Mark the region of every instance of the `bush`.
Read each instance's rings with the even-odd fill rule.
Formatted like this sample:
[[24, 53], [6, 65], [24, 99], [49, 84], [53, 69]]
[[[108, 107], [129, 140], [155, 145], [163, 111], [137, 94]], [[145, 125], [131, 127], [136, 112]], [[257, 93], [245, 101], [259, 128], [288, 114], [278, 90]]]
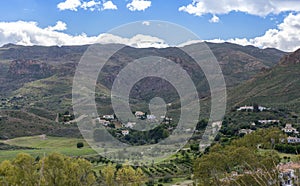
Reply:
[[81, 148], [85, 146], [84, 145], [83, 142], [78, 142], [77, 144], [77, 148]]

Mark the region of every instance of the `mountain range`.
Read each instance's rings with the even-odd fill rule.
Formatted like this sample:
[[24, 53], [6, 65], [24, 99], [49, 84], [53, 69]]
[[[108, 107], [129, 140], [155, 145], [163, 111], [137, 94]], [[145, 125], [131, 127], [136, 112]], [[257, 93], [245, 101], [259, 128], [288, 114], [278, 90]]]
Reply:
[[[20, 46], [12, 44], [7, 44], [0, 48], [0, 94], [2, 103], [0, 113], [0, 138], [7, 138], [45, 133], [70, 136], [77, 135], [76, 126], [62, 126], [55, 122], [56, 114], [72, 110], [71, 100], [72, 96], [72, 82], [76, 67], [82, 56], [89, 46], [54, 46], [50, 47], [38, 46]], [[230, 107], [256, 102], [260, 104], [278, 106], [288, 105], [292, 106], [299, 102], [298, 95], [299, 86], [297, 72], [299, 66], [299, 50], [291, 54], [273, 48], [261, 49], [251, 46], [244, 46], [228, 43], [206, 43], [220, 64], [229, 92], [228, 101]], [[110, 105], [110, 88], [119, 71], [129, 63], [134, 60], [144, 56], [154, 55], [169, 59], [182, 66], [188, 73], [194, 82], [202, 100], [209, 100], [210, 93], [209, 88], [203, 72], [191, 62], [191, 58], [176, 48], [171, 47], [162, 49], [150, 48], [141, 49], [124, 46], [120, 51], [111, 57], [98, 79], [96, 97], [96, 101], [108, 104], [98, 108], [101, 114], [112, 114], [112, 109]], [[138, 82], [132, 89], [131, 97], [132, 110], [147, 108], [147, 101], [156, 95], [160, 95], [168, 102], [178, 103], [178, 95], [172, 85], [162, 79], [151, 77]], [[14, 129], [22, 126], [24, 130], [14, 133]], [[109, 52], [113, 46], [109, 44], [104, 46]], [[192, 44], [184, 47], [197, 48], [197, 44]]]

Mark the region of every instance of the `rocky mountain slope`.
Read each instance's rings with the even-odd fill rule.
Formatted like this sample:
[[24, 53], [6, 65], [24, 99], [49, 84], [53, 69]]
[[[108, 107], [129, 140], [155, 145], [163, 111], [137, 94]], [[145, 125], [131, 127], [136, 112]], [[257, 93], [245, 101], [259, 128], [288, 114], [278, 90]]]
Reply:
[[299, 112], [300, 110], [300, 59], [300, 50], [298, 50], [293, 53], [287, 55], [283, 57], [280, 61], [278, 65], [271, 69], [263, 72], [259, 74], [254, 78], [238, 86], [231, 92], [230, 97], [230, 101], [231, 105], [236, 105], [251, 104], [255, 103], [259, 104], [283, 109], [285, 108], [295, 112]]
[[[28, 123], [40, 123], [40, 118], [47, 119], [44, 121], [54, 121], [56, 113], [63, 112], [72, 110], [71, 101], [72, 82], [76, 67], [81, 57], [86, 50], [88, 46], [62, 46], [64, 47], [22, 46], [9, 44], [0, 48], [0, 93], [1, 101], [0, 110], [7, 112], [20, 111], [21, 115], [32, 114], [29, 121], [19, 122], [18, 125], [26, 126], [23, 131], [27, 128], [32, 132]], [[163, 57], [169, 59], [182, 66], [189, 74], [194, 81], [201, 98], [209, 97], [209, 87], [202, 71], [189, 57], [180, 50], [176, 48], [155, 49], [155, 48], [140, 49], [124, 46], [124, 48], [110, 58], [98, 79], [99, 80], [96, 89], [96, 101], [107, 104], [99, 108], [100, 112], [105, 113], [112, 112], [110, 105], [110, 89], [113, 82], [120, 70], [133, 60], [151, 55]], [[219, 44], [207, 43], [218, 60], [224, 75], [227, 86], [230, 88], [234, 87], [251, 78], [261, 71], [266, 71], [276, 65], [280, 58], [287, 53], [274, 49], [261, 49], [250, 46], [241, 46], [234, 44], [227, 43]], [[148, 78], [139, 82], [133, 87], [131, 95], [132, 97], [131, 102], [134, 109], [145, 108], [146, 104], [139, 100], [148, 100], [158, 95], [162, 97], [168, 102], [178, 102], [178, 96], [176, 90], [166, 81], [156, 78]], [[10, 114], [5, 113], [8, 119], [0, 122], [0, 126], [3, 130], [0, 131], [0, 137], [10, 132], [6, 128], [16, 121]], [[35, 134], [39, 133], [49, 126], [35, 125]], [[12, 131], [9, 136], [16, 136], [29, 135], [20, 131], [14, 135]], [[197, 50], [197, 44], [186, 46], [185, 47]], [[105, 45], [107, 51], [111, 50], [113, 45]], [[54, 130], [46, 131], [46, 133]]]

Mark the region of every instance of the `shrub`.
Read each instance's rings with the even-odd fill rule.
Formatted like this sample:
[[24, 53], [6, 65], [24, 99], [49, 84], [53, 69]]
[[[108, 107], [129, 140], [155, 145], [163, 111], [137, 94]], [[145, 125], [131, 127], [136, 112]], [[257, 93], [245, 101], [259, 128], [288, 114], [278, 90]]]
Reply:
[[83, 142], [78, 142], [77, 144], [77, 148], [81, 148], [85, 146], [84, 145]]

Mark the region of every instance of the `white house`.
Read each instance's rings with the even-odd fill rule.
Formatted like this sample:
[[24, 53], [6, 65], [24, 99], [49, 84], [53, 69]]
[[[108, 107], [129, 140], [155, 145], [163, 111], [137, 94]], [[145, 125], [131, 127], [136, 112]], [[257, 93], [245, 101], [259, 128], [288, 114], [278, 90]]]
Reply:
[[288, 143], [300, 143], [300, 138], [294, 137], [288, 137], [287, 140]]
[[152, 121], [156, 119], [156, 116], [152, 115], [147, 115], [147, 120], [151, 120]]
[[145, 113], [141, 111], [136, 111], [135, 114], [136, 118], [140, 118], [139, 119], [145, 115]]
[[[238, 111], [249, 110], [253, 111], [254, 110], [254, 106], [245, 106], [247, 105], [240, 107], [236, 110]], [[270, 109], [262, 106], [258, 106], [258, 110], [261, 111], [268, 110]]]
[[97, 118], [97, 120], [99, 123], [100, 124], [104, 126], [107, 126], [111, 123], [109, 121], [100, 119], [101, 118]]
[[262, 124], [274, 123], [278, 123], [281, 121], [277, 120], [258, 120], [258, 122]]
[[121, 132], [123, 133], [121, 134], [125, 136], [129, 134], [129, 130], [122, 130]]
[[114, 115], [103, 115], [103, 117], [101, 118], [108, 120], [113, 120], [114, 119]]
[[286, 133], [292, 133], [297, 134], [300, 133], [296, 130], [298, 129], [293, 128], [292, 125], [293, 124], [286, 124], [285, 128], [281, 129]]
[[247, 110], [252, 110], [255, 108], [252, 106], [245, 106], [247, 105], [240, 107], [236, 110], [238, 111]]
[[297, 179], [297, 177], [294, 172], [296, 172], [292, 169], [287, 169], [285, 170], [280, 172], [279, 176], [281, 183], [282, 186], [294, 186], [294, 185], [293, 181]]
[[137, 124], [134, 122], [127, 122], [127, 124], [123, 124], [123, 126], [127, 128], [131, 128], [131, 129]]

